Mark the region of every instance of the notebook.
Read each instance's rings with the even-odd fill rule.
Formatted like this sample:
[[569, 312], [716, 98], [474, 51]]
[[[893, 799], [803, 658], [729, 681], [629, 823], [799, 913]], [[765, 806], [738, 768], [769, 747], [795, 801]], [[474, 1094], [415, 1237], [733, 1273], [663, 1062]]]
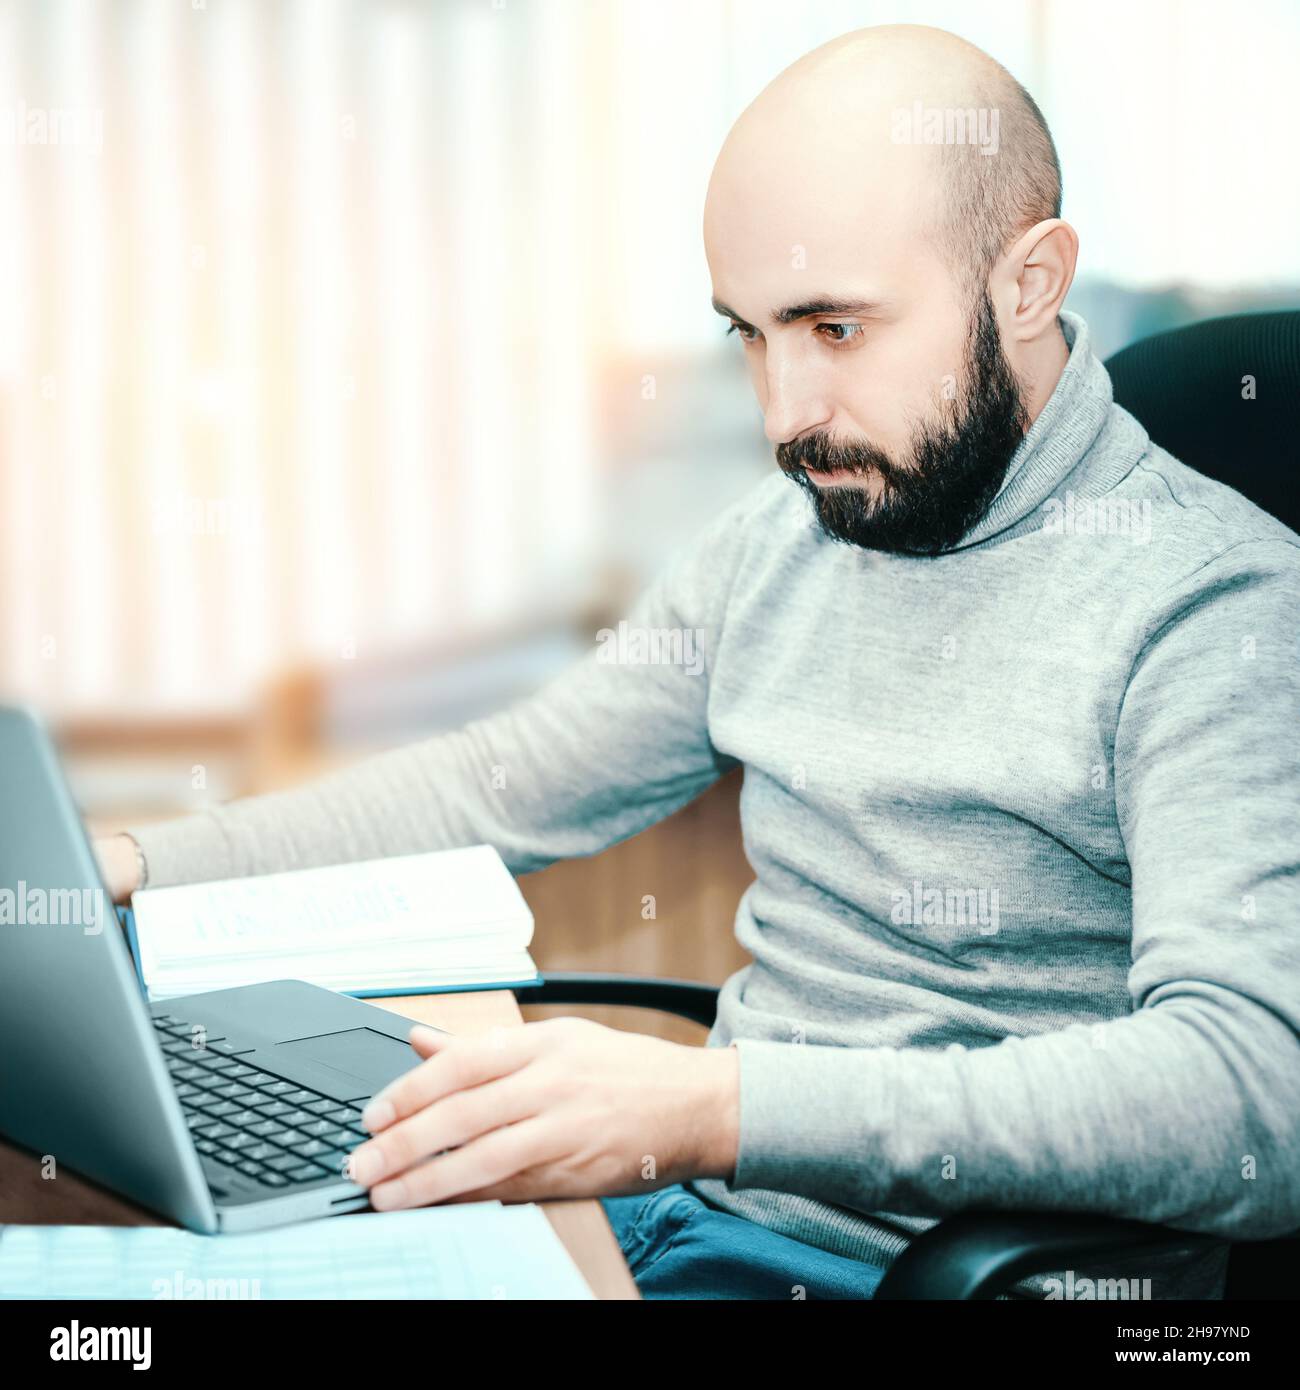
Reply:
[[480, 846], [229, 880], [146, 889], [134, 894], [126, 925], [142, 982], [151, 1001], [274, 980], [299, 979], [360, 998], [482, 988], [522, 988], [540, 981], [529, 951], [534, 919], [512, 875], [492, 846]]
[[566, 1299], [592, 1299], [589, 1287], [539, 1206], [483, 1202], [400, 1212], [355, 1214], [254, 1233], [204, 1236], [173, 1228], [150, 1227], [0, 1226], [0, 1298], [7, 1299]]

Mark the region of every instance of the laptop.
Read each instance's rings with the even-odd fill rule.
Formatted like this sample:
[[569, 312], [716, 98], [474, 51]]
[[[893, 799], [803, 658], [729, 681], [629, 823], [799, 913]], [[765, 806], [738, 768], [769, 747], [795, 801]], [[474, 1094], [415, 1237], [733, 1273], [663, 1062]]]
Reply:
[[24, 709], [0, 706], [0, 1135], [33, 1151], [32, 1162], [55, 1161], [197, 1232], [245, 1232], [367, 1207], [367, 1192], [344, 1176], [347, 1155], [368, 1136], [359, 1119], [368, 1097], [420, 1062], [408, 1043], [409, 1022], [382, 1008], [301, 981], [282, 980], [149, 1003], [51, 742], [37, 718]]

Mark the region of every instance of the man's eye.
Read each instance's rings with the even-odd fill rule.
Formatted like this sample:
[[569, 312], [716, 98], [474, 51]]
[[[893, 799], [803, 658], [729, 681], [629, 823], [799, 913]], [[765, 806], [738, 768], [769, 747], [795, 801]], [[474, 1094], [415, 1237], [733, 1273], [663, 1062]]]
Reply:
[[842, 345], [850, 343], [862, 335], [864, 325], [853, 323], [829, 323], [818, 326], [817, 331], [824, 334], [834, 345]]
[[727, 330], [727, 336], [735, 332], [746, 343], [754, 342], [757, 337], [757, 330], [751, 326], [733, 320]]

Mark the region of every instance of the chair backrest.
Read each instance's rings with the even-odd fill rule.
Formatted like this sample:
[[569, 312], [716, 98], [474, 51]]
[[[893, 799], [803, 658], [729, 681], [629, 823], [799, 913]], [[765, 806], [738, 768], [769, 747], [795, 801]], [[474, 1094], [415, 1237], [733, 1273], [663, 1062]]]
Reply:
[[1229, 485], [1292, 529], [1300, 529], [1300, 310], [1214, 318], [1147, 338], [1125, 348], [1107, 360], [1117, 402], [1137, 418], [1154, 441], [1186, 465]]
[[[1116, 401], [1136, 417], [1154, 441], [1189, 466], [1234, 488], [1292, 529], [1300, 532], [1300, 310], [1214, 318], [1144, 339], [1120, 351], [1107, 361]], [[1234, 1243], [1229, 1263], [1228, 1298], [1273, 1297], [1295, 1288], [1300, 1240], [1300, 1233], [1273, 1241]]]

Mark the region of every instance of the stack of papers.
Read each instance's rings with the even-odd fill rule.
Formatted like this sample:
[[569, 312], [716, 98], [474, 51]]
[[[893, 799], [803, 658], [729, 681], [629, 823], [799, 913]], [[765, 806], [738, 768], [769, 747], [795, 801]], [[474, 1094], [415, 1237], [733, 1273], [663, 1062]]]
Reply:
[[288, 978], [363, 997], [473, 988], [516, 987], [536, 983], [539, 976], [528, 952], [534, 921], [512, 875], [491, 846], [474, 847], [254, 877], [144, 890], [134, 895], [133, 947], [149, 999], [154, 1000]]
[[535, 1299], [591, 1299], [591, 1291], [539, 1206], [486, 1202], [401, 1212], [348, 1215], [251, 1234], [203, 1236], [176, 1229], [12, 1225], [0, 1227], [0, 1299]]

